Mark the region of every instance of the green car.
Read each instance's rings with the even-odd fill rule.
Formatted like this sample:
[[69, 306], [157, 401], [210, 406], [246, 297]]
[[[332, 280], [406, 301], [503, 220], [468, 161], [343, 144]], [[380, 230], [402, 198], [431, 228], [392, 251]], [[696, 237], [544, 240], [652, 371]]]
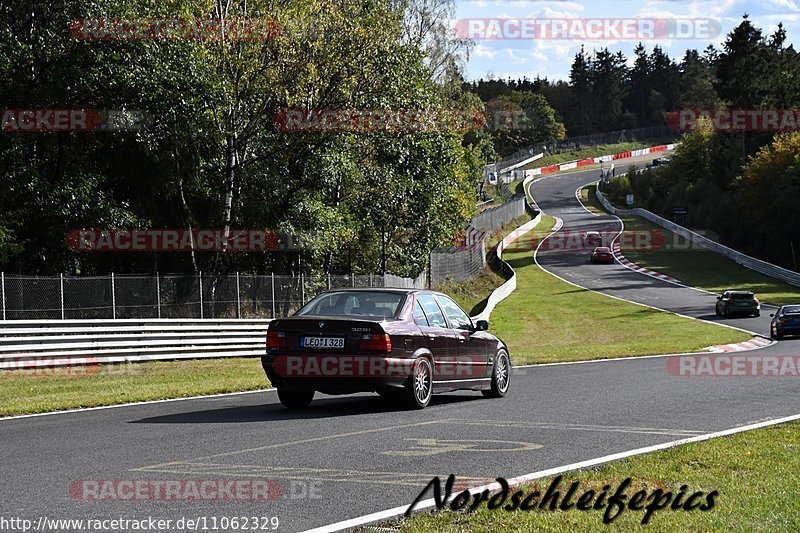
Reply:
[[747, 315], [760, 316], [760, 303], [753, 292], [740, 290], [730, 290], [724, 292], [722, 295], [717, 297], [716, 308], [716, 315], [729, 317], [738, 314]]

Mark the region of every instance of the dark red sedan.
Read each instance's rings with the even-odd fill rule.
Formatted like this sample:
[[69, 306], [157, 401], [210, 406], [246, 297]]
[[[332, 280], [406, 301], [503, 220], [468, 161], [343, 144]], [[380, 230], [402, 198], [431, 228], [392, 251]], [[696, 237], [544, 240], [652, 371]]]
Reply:
[[309, 405], [317, 391], [327, 394], [346, 394], [360, 392], [375, 392], [387, 399], [400, 402], [412, 408], [422, 409], [428, 405], [432, 394], [457, 390], [479, 390], [487, 397], [503, 397], [509, 388], [511, 364], [506, 344], [487, 331], [489, 322], [482, 320], [473, 321], [452, 299], [443, 294], [426, 290], [396, 289], [346, 289], [322, 292], [291, 317], [271, 321], [268, 330], [266, 355], [262, 357], [262, 364], [269, 380], [276, 387], [280, 401], [288, 408], [299, 409]]
[[600, 263], [614, 263], [614, 258], [609, 247], [596, 247], [592, 253], [590, 259], [593, 264]]

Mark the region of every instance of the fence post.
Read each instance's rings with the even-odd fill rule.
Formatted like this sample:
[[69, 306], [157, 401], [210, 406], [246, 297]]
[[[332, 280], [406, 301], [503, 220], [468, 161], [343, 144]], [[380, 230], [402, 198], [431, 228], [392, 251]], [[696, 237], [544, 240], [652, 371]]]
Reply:
[[160, 287], [160, 279], [159, 274], [160, 273], [156, 272], [156, 279], [157, 301], [157, 318], [161, 319], [161, 308]]
[[330, 272], [328, 272], [327, 277], [327, 289], [330, 290], [331, 288], [331, 276]]
[[240, 288], [240, 282], [239, 273], [237, 270], [236, 275], [236, 282], [237, 304], [237, 318], [241, 318], [241, 311]]
[[371, 289], [373, 286], [373, 275], [371, 272], [369, 275], [369, 285]]
[[202, 275], [202, 271], [199, 271], [199, 286], [200, 308], [200, 318], [202, 319], [204, 318], [203, 301], [203, 290]]
[[275, 285], [274, 272], [272, 272], [271, 275], [271, 300], [272, 314], [271, 318], [275, 319]]
[[65, 319], [64, 302], [64, 284], [63, 273], [61, 273], [60, 276], [60, 299], [61, 315], [61, 319], [64, 320]]
[[301, 301], [303, 305], [305, 304], [305, 300], [304, 281], [304, 275], [301, 271], [300, 282], [301, 280]]
[[[115, 281], [114, 274], [112, 271], [111, 276], [111, 285], [112, 307], [112, 319], [116, 319], [116, 312], [115, 289]], [[63, 297], [63, 289], [62, 291], [62, 299]], [[63, 308], [63, 300], [62, 302], [62, 310]], [[63, 288], [63, 281], [62, 286]]]
[[6, 296], [5, 281], [4, 272], [0, 272], [0, 290], [2, 290], [2, 317], [5, 322], [6, 319]]

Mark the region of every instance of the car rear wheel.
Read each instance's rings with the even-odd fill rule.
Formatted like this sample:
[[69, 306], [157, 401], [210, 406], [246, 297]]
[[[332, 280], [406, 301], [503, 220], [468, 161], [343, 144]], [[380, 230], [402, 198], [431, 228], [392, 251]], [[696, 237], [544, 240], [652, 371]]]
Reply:
[[491, 388], [487, 390], [481, 390], [482, 394], [486, 397], [493, 398], [500, 398], [506, 395], [510, 382], [511, 365], [508, 355], [505, 351], [500, 351], [495, 359], [495, 363], [491, 381]]
[[404, 390], [405, 402], [408, 406], [414, 409], [423, 409], [429, 404], [432, 394], [433, 368], [429, 360], [425, 358], [416, 359], [409, 382]]
[[277, 392], [279, 399], [284, 406], [289, 409], [304, 409], [310, 404], [316, 392], [312, 389], [300, 389], [278, 388]]

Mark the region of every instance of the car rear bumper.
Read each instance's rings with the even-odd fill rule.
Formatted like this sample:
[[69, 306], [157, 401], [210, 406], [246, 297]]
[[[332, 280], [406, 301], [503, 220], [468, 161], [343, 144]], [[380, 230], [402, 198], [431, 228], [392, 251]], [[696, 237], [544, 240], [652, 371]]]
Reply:
[[311, 388], [327, 394], [345, 394], [357, 392], [369, 392], [381, 389], [404, 387], [411, 373], [415, 360], [411, 358], [402, 358], [374, 355], [369, 356], [323, 355], [271, 354], [262, 357], [262, 365], [269, 380], [275, 387], [300, 388]]

